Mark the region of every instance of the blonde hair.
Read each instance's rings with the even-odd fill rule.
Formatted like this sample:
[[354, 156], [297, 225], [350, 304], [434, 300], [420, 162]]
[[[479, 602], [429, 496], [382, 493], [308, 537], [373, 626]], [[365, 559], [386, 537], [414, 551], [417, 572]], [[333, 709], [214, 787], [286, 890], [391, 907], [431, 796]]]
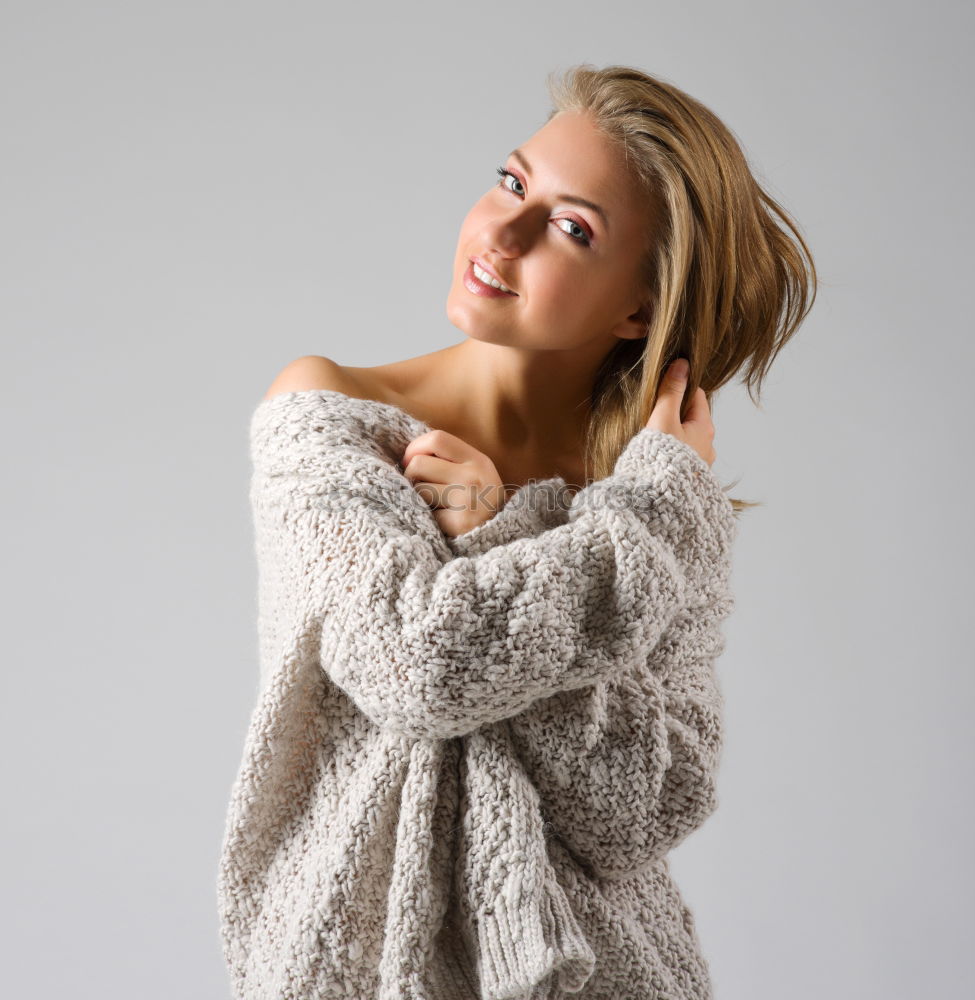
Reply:
[[[629, 66], [580, 64], [546, 78], [553, 107], [546, 121], [563, 111], [587, 113], [599, 130], [622, 147], [628, 168], [646, 191], [654, 222], [642, 264], [649, 312], [645, 339], [621, 339], [600, 366], [593, 389], [585, 458], [588, 479], [608, 476], [627, 441], [647, 423], [666, 367], [677, 357], [688, 358], [690, 369], [687, 400], [700, 385], [712, 407], [712, 394], [742, 370], [750, 398], [757, 404], [762, 383], [774, 358], [806, 317], [815, 299], [817, 284], [814, 262], [794, 220], [758, 184], [733, 133], [705, 106], [671, 84]], [[729, 497], [736, 513], [760, 504]]]

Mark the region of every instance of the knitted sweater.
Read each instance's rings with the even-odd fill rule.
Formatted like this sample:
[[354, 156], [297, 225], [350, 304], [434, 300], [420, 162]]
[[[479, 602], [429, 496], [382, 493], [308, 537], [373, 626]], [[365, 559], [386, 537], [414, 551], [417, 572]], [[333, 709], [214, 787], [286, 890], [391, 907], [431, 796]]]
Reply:
[[490, 520], [456, 538], [446, 537], [398, 462], [408, 442], [431, 428], [395, 406], [327, 390], [285, 392], [259, 403], [250, 422], [251, 488], [258, 566], [260, 684], [226, 821], [216, 889], [224, 954], [238, 1000], [510, 1000], [710, 998], [711, 983], [692, 917], [669, 873], [666, 855], [715, 810], [722, 698], [713, 667], [725, 644], [720, 624], [734, 606], [728, 583], [736, 514], [706, 462], [675, 436], [644, 427], [627, 443], [611, 474], [570, 498], [560, 477], [528, 483]]

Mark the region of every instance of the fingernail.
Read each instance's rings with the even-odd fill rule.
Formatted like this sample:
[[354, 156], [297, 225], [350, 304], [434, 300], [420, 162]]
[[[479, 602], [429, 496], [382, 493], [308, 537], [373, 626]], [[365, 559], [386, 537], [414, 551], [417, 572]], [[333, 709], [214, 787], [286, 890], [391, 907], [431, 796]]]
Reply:
[[689, 362], [683, 358], [678, 358], [673, 364], [672, 370], [675, 377], [686, 380], [689, 372]]

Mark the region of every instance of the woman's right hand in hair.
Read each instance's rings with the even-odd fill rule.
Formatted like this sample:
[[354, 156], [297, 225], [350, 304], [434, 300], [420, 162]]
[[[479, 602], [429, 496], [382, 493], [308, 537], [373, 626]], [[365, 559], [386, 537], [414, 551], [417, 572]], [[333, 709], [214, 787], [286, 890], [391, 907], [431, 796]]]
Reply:
[[694, 449], [709, 466], [716, 460], [716, 453], [712, 444], [715, 431], [704, 389], [698, 387], [692, 397], [686, 419], [682, 422], [680, 418], [680, 410], [687, 384], [688, 362], [684, 359], [677, 359], [667, 367], [659, 390], [657, 400], [646, 426], [671, 434]]

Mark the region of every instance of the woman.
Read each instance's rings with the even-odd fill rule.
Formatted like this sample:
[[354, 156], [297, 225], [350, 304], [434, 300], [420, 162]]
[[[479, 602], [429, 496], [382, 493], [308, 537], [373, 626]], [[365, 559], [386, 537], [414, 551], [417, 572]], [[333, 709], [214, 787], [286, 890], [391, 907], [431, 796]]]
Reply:
[[261, 692], [229, 812], [218, 884], [225, 953], [238, 997], [597, 998], [710, 997], [710, 980], [691, 916], [668, 872], [666, 854], [715, 809], [721, 698], [713, 667], [724, 645], [720, 625], [734, 607], [728, 584], [736, 514], [750, 504], [728, 498], [709, 469], [715, 458], [709, 396], [740, 371], [757, 382], [811, 307], [816, 275], [802, 237], [754, 179], [732, 134], [694, 98], [636, 69], [580, 66], [555, 83], [550, 120], [499, 167], [499, 182], [472, 208], [461, 229], [446, 312], [468, 339], [438, 352], [376, 368], [344, 368], [325, 358], [303, 357], [280, 373], [252, 418], [253, 499], [260, 573]]

